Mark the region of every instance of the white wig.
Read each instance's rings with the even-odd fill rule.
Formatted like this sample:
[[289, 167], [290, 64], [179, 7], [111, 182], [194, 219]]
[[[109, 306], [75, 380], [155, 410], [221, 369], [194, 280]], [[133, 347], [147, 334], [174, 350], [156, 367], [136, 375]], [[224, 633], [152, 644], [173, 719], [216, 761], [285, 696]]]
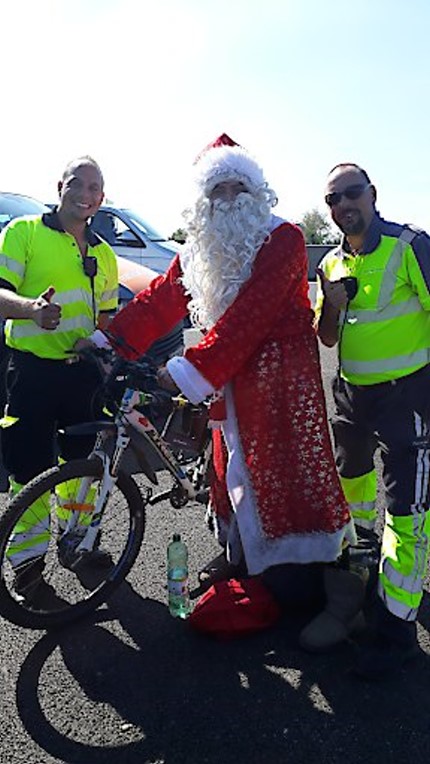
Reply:
[[240, 146], [222, 145], [204, 152], [196, 163], [194, 179], [199, 192], [208, 196], [218, 184], [228, 181], [241, 181], [251, 194], [266, 184], [263, 170], [252, 156]]

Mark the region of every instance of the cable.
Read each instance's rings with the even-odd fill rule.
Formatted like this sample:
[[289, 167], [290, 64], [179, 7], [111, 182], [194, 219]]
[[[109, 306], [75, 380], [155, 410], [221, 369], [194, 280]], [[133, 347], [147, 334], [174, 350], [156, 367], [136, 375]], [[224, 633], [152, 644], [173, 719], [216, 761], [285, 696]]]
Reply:
[[347, 302], [345, 308], [343, 319], [340, 329], [338, 343], [338, 374], [340, 377], [341, 369], [341, 350], [344, 328], [347, 320], [350, 303], [357, 293], [358, 289], [358, 282], [356, 277], [352, 276], [341, 277], [340, 282], [344, 285], [347, 295]]

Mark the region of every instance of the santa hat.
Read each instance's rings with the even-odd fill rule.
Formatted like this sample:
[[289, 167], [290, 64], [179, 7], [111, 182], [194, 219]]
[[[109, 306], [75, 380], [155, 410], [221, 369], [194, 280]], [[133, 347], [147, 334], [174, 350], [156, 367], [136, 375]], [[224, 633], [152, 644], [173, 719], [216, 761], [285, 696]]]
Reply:
[[253, 191], [265, 184], [265, 179], [262, 169], [251, 155], [225, 133], [224, 133], [203, 149], [195, 161], [195, 182], [200, 189], [207, 197], [218, 184], [228, 181], [235, 181], [242, 182], [249, 191]]

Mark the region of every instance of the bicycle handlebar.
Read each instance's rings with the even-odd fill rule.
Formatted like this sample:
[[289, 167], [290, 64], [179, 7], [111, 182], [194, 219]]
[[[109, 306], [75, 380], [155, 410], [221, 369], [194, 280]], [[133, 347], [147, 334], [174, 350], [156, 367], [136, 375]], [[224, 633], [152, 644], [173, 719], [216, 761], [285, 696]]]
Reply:
[[[149, 386], [156, 384], [157, 367], [151, 360], [143, 359], [130, 361], [120, 356], [112, 349], [101, 348], [93, 346], [83, 348], [77, 352], [82, 359], [98, 364], [103, 377], [103, 386], [108, 389], [118, 380], [118, 377], [126, 378], [127, 384], [137, 388]], [[108, 365], [107, 369], [103, 364]]]

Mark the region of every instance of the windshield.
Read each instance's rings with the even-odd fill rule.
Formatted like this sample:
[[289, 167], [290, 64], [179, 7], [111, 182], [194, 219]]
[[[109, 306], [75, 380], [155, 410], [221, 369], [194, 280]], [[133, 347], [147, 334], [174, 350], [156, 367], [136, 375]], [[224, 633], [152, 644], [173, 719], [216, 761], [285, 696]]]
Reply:
[[133, 211], [129, 209], [125, 209], [124, 211], [138, 228], [152, 241], [166, 241], [167, 238], [157, 231], [138, 215]]
[[48, 211], [47, 207], [41, 203], [29, 197], [11, 194], [0, 194], [0, 230], [14, 218], [27, 215], [41, 214]]

